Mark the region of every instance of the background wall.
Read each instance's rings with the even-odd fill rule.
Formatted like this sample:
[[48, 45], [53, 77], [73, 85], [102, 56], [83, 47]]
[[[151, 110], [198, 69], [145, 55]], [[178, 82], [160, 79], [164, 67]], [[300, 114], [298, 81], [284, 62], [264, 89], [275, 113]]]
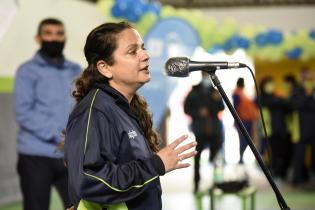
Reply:
[[[247, 25], [252, 26], [260, 26], [263, 28], [272, 28], [279, 29], [284, 32], [289, 32], [301, 30], [310, 30], [315, 28], [315, 6], [306, 5], [304, 6], [292, 6], [260, 7], [246, 7], [206, 9], [201, 11], [207, 16], [212, 17], [218, 20], [222, 20], [225, 18], [230, 17], [234, 20], [241, 26]], [[315, 60], [311, 59], [306, 61], [284, 59], [278, 62], [269, 61], [256, 59], [254, 62], [257, 80], [259, 81], [265, 76], [269, 75], [275, 78], [276, 85], [280, 90], [283, 76], [287, 74], [292, 74], [299, 78], [299, 72], [303, 67], [307, 67], [315, 72]]]
[[[67, 42], [65, 50], [66, 57], [81, 64], [83, 68], [85, 65], [85, 60], [83, 54], [83, 48], [85, 39], [89, 31], [96, 26], [106, 21], [106, 17], [98, 10], [94, 4], [78, 0], [14, 0], [1, 0], [1, 7], [5, 5], [3, 2], [13, 1], [18, 3], [15, 15], [6, 30], [0, 38], [0, 92], [0, 131], [0, 203], [6, 202], [20, 198], [17, 175], [16, 174], [16, 136], [17, 126], [15, 122], [14, 109], [14, 101], [9, 88], [5, 91], [1, 91], [2, 87], [6, 84], [13, 85], [5, 82], [1, 77], [13, 78], [17, 67], [23, 62], [32, 57], [38, 47], [34, 40], [38, 24], [41, 19], [52, 16], [62, 19], [65, 24], [67, 36]], [[205, 15], [215, 18], [219, 22], [231, 16], [239, 25], [260, 25], [267, 28], [276, 28], [285, 31], [314, 28], [315, 18], [315, 6], [300, 6], [298, 7], [268, 7], [230, 8], [226, 9], [222, 8], [207, 9], [201, 10]], [[266, 69], [261, 71], [266, 73], [278, 69], [276, 64], [265, 65], [263, 61], [257, 65], [257, 68]], [[0, 24], [4, 23], [1, 19], [7, 18], [0, 15]]]
[[34, 39], [37, 31], [37, 26], [41, 20], [47, 17], [54, 17], [59, 18], [64, 22], [66, 30], [67, 41], [65, 49], [65, 54], [67, 58], [80, 63], [83, 68], [85, 65], [83, 50], [87, 34], [96, 26], [106, 21], [106, 17], [102, 15], [101, 11], [97, 10], [95, 4], [76, 0], [20, 0], [16, 13], [9, 27], [0, 41], [0, 76], [13, 76], [18, 66], [27, 59], [31, 58], [38, 47]]
[[[106, 21], [106, 18], [96, 8], [95, 4], [73, 0], [20, 0], [11, 22], [0, 38], [0, 132], [0, 204], [20, 199], [20, 193], [18, 179], [16, 172], [16, 162], [17, 158], [16, 145], [16, 140], [17, 126], [15, 122], [14, 107], [14, 99], [11, 93], [12, 89], [12, 79], [18, 66], [23, 62], [32, 57], [38, 47], [35, 42], [34, 37], [36, 33], [38, 24], [43, 18], [50, 17], [56, 17], [61, 19], [64, 23], [66, 28], [67, 40], [65, 51], [66, 57], [78, 63], [84, 68], [85, 62], [83, 51], [84, 42], [87, 35], [94, 27]], [[6, 17], [0, 15], [0, 23], [4, 23]], [[1, 7], [10, 4], [2, 4], [2, 1], [9, 1], [7, 0], [1, 0]], [[8, 79], [3, 79], [3, 77], [8, 77]]]
[[0, 102], [1, 100], [0, 111], [1, 115], [0, 120], [0, 169], [1, 167], [0, 174], [0, 204], [6, 202], [18, 199], [20, 197], [19, 190], [18, 179], [16, 173], [16, 161], [17, 157], [16, 150], [16, 138], [15, 140], [17, 130], [17, 126], [14, 119], [13, 98], [11, 94], [4, 93], [0, 93]]
[[230, 17], [234, 20], [241, 26], [247, 25], [260, 26], [266, 28], [276, 28], [286, 32], [294, 31], [302, 29], [314, 29], [315, 17], [315, 6], [278, 6], [276, 7], [248, 7], [226, 8], [220, 8], [206, 9], [200, 10], [207, 16], [212, 17], [222, 21], [225, 18]]
[[[17, 67], [23, 62], [31, 57], [37, 48], [34, 38], [38, 23], [43, 17], [53, 16], [58, 17], [64, 20], [67, 31], [67, 44], [65, 50], [65, 54], [68, 58], [80, 63], [83, 66], [85, 66], [85, 61], [83, 55], [83, 51], [84, 41], [91, 28], [107, 20], [96, 8], [94, 4], [77, 0], [44, 0], [40, 1], [34, 0], [21, 0], [17, 9], [17, 12], [12, 22], [0, 42], [0, 76], [13, 76]], [[286, 32], [304, 29], [306, 30], [314, 28], [315, 16], [315, 6], [280, 6], [278, 7], [253, 7], [221, 8], [205, 9], [201, 10], [205, 15], [217, 19], [219, 22], [229, 17], [233, 18], [240, 26], [247, 25], [251, 25], [255, 26], [259, 25], [266, 28], [276, 28]]]

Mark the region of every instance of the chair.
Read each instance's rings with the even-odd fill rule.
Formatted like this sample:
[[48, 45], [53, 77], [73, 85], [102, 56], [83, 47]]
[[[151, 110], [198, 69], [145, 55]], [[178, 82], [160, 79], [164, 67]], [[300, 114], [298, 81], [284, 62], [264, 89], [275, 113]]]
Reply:
[[210, 190], [209, 192], [210, 196], [210, 208], [211, 210], [215, 210], [215, 199], [217, 196], [221, 196], [229, 194], [235, 195], [241, 198], [242, 204], [242, 210], [246, 210], [247, 208], [247, 198], [250, 198], [250, 208], [251, 210], [255, 210], [255, 202], [256, 188], [252, 186], [248, 186], [238, 191], [234, 191], [228, 192], [230, 191], [224, 191], [216, 186], [215, 184]]

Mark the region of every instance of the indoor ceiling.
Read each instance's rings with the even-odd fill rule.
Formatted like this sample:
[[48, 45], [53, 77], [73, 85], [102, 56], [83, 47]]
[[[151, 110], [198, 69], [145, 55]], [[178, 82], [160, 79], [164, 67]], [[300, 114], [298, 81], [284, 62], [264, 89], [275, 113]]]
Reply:
[[314, 4], [315, 6], [315, 0], [159, 0], [162, 4], [166, 4], [171, 5], [175, 7], [228, 7], [249, 6], [266, 6], [285, 5], [295, 5], [310, 4]]
[[[159, 2], [163, 5], [170, 5], [176, 7], [190, 8], [194, 7], [197, 8], [201, 8], [208, 7], [206, 8], [217, 7], [230, 7], [251, 6], [275, 6], [282, 5], [282, 6], [286, 5], [290, 6], [301, 5], [315, 5], [315, 0], [148, 0], [146, 1], [152, 2], [157, 1]], [[99, 0], [86, 0], [84, 1], [96, 2]]]

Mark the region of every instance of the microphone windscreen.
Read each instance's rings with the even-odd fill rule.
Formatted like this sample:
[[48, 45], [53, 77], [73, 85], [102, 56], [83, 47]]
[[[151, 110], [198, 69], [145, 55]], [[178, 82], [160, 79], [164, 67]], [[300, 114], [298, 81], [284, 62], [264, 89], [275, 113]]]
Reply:
[[168, 60], [165, 64], [165, 72], [168, 76], [175, 77], [185, 77], [189, 76], [189, 59], [186, 57], [175, 57], [168, 59]]

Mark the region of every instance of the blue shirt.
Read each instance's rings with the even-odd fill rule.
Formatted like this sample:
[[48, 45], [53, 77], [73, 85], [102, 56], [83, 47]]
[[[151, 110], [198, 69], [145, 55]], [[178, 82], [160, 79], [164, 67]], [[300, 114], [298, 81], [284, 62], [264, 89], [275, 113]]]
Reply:
[[74, 79], [80, 74], [80, 66], [64, 59], [59, 65], [53, 64], [43, 57], [40, 53], [36, 53], [33, 58], [20, 66], [17, 71], [15, 81], [14, 95], [16, 102], [16, 118], [19, 125], [19, 130], [17, 138], [17, 150], [21, 154], [59, 158], [63, 157], [63, 151], [57, 148], [58, 143], [62, 140], [61, 131], [66, 128], [67, 119], [75, 101], [71, 98], [71, 91]]

